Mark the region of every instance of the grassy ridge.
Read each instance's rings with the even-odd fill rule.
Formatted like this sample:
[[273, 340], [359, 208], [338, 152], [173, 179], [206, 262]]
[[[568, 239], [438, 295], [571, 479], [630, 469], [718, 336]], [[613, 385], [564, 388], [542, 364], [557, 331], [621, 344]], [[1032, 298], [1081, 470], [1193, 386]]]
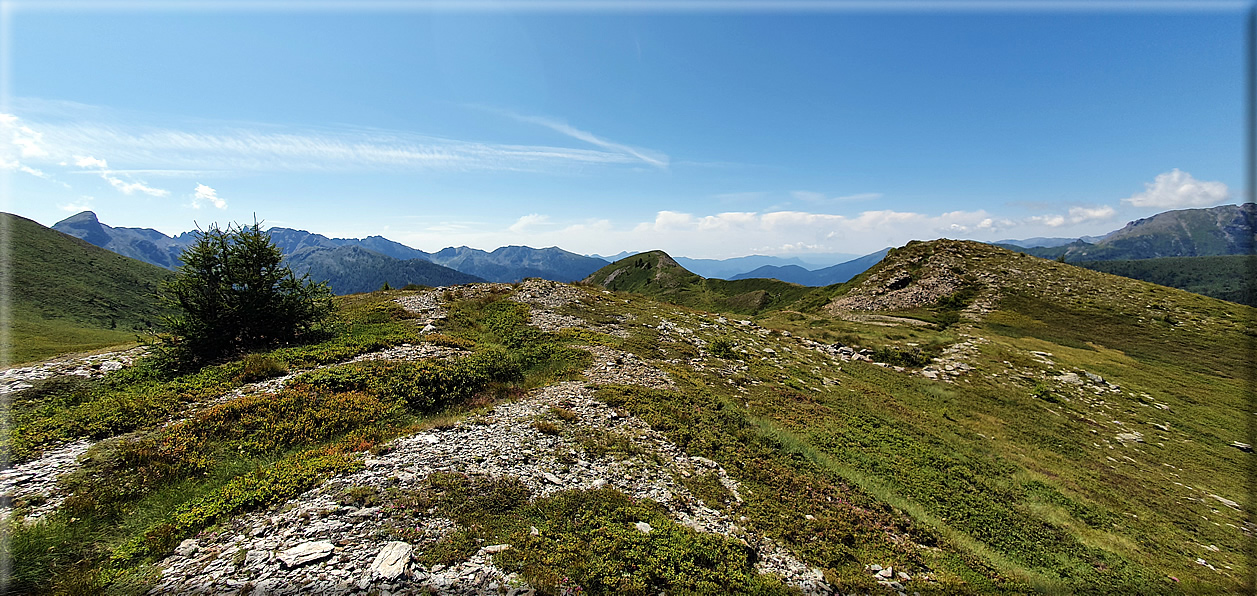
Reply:
[[[1245, 438], [1246, 369], [1251, 366], [1254, 310], [1236, 304], [968, 243], [923, 243], [898, 250], [890, 261], [836, 290], [835, 295], [867, 293], [860, 284], [878, 283], [878, 270], [907, 262], [921, 274], [934, 267], [931, 255], [951, 255], [951, 267], [981, 267], [979, 294], [995, 306], [976, 323], [960, 319], [949, 326], [894, 323], [894, 319], [840, 320], [812, 309], [764, 311], [756, 318], [766, 326], [825, 341], [870, 348], [921, 349], [933, 354], [967, 336], [980, 337], [966, 361], [975, 368], [949, 385], [862, 363], [836, 363], [767, 336], [719, 328], [699, 335], [748, 369], [735, 374], [670, 367], [675, 378], [695, 379], [679, 396], [637, 392], [632, 399], [609, 395], [689, 449], [739, 471], [744, 486], [756, 477], [748, 472], [786, 454], [790, 468], [815, 482], [827, 477], [843, 486], [846, 500], [870, 499], [912, 518], [907, 535], [927, 546], [931, 535], [947, 557], [898, 556], [896, 568], [929, 569], [951, 591], [1046, 591], [1052, 593], [1232, 593], [1240, 590], [1249, 571], [1244, 512], [1224, 503], [1243, 500], [1251, 456], [1230, 445]], [[819, 564], [855, 586], [852, 567], [792, 530], [801, 511], [851, 524], [856, 516], [828, 505], [808, 504], [773, 495], [791, 505], [778, 515], [753, 516]], [[675, 310], [644, 316], [695, 330], [712, 325], [712, 317]], [[878, 313], [930, 320], [948, 309], [949, 300], [910, 311]], [[876, 562], [890, 560], [871, 538], [855, 539]], [[779, 490], [785, 476], [778, 468], [761, 490]], [[747, 458], [757, 441], [770, 441], [774, 448]], [[660, 341], [657, 333], [640, 344]], [[1083, 373], [1104, 377], [1099, 384]]]
[[1135, 260], [1095, 261], [1081, 262], [1075, 264], [1092, 270], [1149, 282], [1250, 306], [1257, 306], [1257, 295], [1253, 291], [1252, 282], [1257, 267], [1251, 255], [1225, 255], [1221, 256], [1175, 257]]
[[157, 288], [170, 272], [158, 267], [127, 258], [48, 228], [28, 219], [8, 214], [0, 214], [0, 226], [7, 232], [10, 249], [9, 259], [0, 265], [10, 277], [9, 295], [11, 302], [9, 343], [6, 347], [12, 362], [24, 362], [46, 358], [62, 353], [86, 350], [135, 341], [137, 334], [159, 323], [163, 312], [156, 298]]
[[[528, 308], [496, 294], [463, 299], [454, 292], [437, 342], [471, 349], [473, 355], [452, 365], [359, 363], [310, 374], [276, 397], [235, 400], [163, 429], [136, 408], [134, 440], [94, 447], [88, 468], [72, 482], [83, 498], [14, 540], [23, 586], [44, 587], [53, 575], [65, 593], [143, 582], [146, 564], [188, 534], [250, 509], [269, 506], [354, 465], [346, 456], [450, 414], [574, 374], [588, 362], [573, 343], [597, 343], [628, 351], [669, 373], [676, 390], [601, 387], [598, 399], [638, 416], [689, 453], [716, 460], [739, 482], [740, 500], [710, 478], [677, 478], [706, 503], [798, 555], [846, 592], [880, 591], [863, 566], [874, 562], [912, 574], [907, 593], [1236, 594], [1250, 570], [1244, 494], [1253, 456], [1230, 445], [1245, 440], [1253, 308], [969, 243], [939, 242], [907, 246], [849, 284], [798, 298], [786, 308], [764, 308], [754, 317], [764, 328], [626, 293], [573, 302], [560, 311], [597, 325], [620, 324], [627, 338], [575, 329], [549, 334], [527, 325]], [[548, 593], [561, 593], [565, 576], [602, 593], [701, 590], [776, 591], [751, 574], [739, 551], [671, 525], [646, 503], [631, 503], [603, 491], [581, 491], [529, 502], [517, 483], [437, 476], [413, 494], [365, 496], [481, 523], [466, 526], [427, 555], [453, 561], [484, 544], [509, 541], [519, 549], [503, 561]], [[267, 353], [277, 368], [234, 363], [176, 379], [152, 379], [137, 370], [105, 379], [111, 391], [69, 387], [17, 395], [17, 439], [55, 431], [57, 441], [72, 439], [110, 409], [99, 405], [120, 396], [164, 410], [164, 399], [196, 400], [235, 387], [252, 373], [343, 360], [367, 347], [421, 341], [387, 293], [343, 298], [339, 325], [325, 343]], [[923, 276], [943, 257], [975, 281], [962, 301], [953, 297], [881, 318], [845, 320], [820, 310], [830, 292], [850, 297], [869, 294], [893, 266]], [[873, 353], [942, 353], [960, 345], [968, 371], [947, 382], [916, 375], [918, 365], [902, 360], [903, 369], [838, 358], [800, 343], [797, 336], [867, 348]], [[656, 275], [661, 259], [616, 275], [669, 299], [714, 300], [682, 273]], [[626, 515], [660, 524], [657, 539], [612, 530]], [[714, 576], [707, 567], [683, 573], [696, 549], [728, 571]], [[985, 313], [941, 324], [943, 314], [982, 303]], [[598, 572], [582, 566], [590, 549], [619, 556], [596, 557]], [[626, 448], [591, 436], [586, 450]], [[526, 537], [528, 526], [545, 527], [545, 541]], [[735, 285], [742, 295], [775, 286]], [[652, 553], [673, 553], [662, 567]]]
[[772, 279], [721, 280], [704, 278], [683, 268], [662, 251], [651, 251], [626, 258], [611, 264], [590, 275], [585, 281], [616, 291], [631, 292], [675, 304], [703, 310], [739, 314], [753, 314], [787, 307], [802, 301], [821, 304], [831, 296], [835, 287], [814, 288]]

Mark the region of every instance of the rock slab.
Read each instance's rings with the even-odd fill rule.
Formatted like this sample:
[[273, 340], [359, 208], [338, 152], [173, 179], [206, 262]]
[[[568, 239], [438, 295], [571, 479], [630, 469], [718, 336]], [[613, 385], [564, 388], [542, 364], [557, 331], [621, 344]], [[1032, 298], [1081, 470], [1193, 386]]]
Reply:
[[413, 547], [406, 542], [394, 541], [386, 544], [377, 555], [370, 568], [371, 572], [389, 580], [395, 579], [403, 573], [410, 559]]
[[331, 555], [334, 547], [330, 541], [317, 541], [304, 543], [280, 553], [278, 557], [285, 567], [292, 568], [300, 566], [323, 559]]

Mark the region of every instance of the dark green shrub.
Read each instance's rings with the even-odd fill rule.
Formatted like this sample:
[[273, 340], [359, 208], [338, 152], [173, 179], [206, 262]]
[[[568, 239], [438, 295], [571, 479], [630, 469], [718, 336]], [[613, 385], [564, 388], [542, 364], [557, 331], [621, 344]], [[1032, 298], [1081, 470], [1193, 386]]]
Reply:
[[722, 336], [711, 341], [708, 345], [709, 352], [714, 356], [724, 359], [737, 359], [739, 354], [735, 351], [736, 345], [731, 337], [726, 336]]
[[522, 379], [522, 373], [516, 360], [499, 351], [486, 351], [450, 361], [373, 361], [334, 367], [305, 374], [298, 378], [295, 382], [336, 392], [364, 391], [386, 402], [401, 402], [418, 411], [430, 411], [447, 404], [465, 401], [495, 382], [514, 382]]
[[892, 365], [912, 367], [919, 367], [924, 366], [930, 362], [930, 358], [917, 348], [913, 348], [909, 350], [905, 350], [893, 347], [882, 347], [874, 350], [871, 355], [872, 360]]

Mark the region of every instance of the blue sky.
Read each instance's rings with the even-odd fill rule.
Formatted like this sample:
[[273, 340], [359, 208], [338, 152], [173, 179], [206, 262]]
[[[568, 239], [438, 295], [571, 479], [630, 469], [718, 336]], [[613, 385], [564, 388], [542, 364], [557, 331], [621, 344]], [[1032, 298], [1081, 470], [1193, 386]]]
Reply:
[[865, 5], [817, 4], [823, 11], [730, 10], [726, 4], [684, 11], [664, 2], [649, 9], [607, 10], [588, 3], [548, 10], [502, 8], [463, 12], [421, 3], [305, 11], [299, 2], [261, 11], [214, 3], [186, 10], [173, 3], [46, 6], [8, 2], [0, 129], [0, 172], [4, 177], [4, 209], [49, 225], [84, 208], [112, 226], [150, 227], [172, 234], [211, 222], [253, 220], [347, 238], [379, 234], [427, 251], [449, 246], [554, 245], [585, 254], [661, 248], [680, 256], [721, 258], [749, 254], [865, 253], [911, 240], [943, 237], [983, 239], [1098, 234], [1166, 209], [1210, 206], [1243, 200], [1244, 3], [1141, 5], [1142, 9], [1084, 10], [1077, 4], [985, 4], [959, 11], [942, 2], [917, 4], [913, 10], [851, 10]]

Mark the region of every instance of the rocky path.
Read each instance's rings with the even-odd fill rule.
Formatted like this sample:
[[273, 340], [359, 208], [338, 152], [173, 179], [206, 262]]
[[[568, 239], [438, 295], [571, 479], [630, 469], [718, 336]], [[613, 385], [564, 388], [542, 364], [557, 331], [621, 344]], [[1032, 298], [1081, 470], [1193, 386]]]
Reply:
[[57, 376], [68, 375], [87, 377], [96, 377], [131, 365], [133, 361], [145, 353], [146, 348], [139, 347], [123, 351], [103, 353], [79, 357], [60, 358], [45, 362], [7, 369], [0, 372], [0, 396], [34, 386], [31, 381], [42, 380]]
[[[389, 529], [393, 522], [385, 508], [340, 506], [338, 499], [349, 487], [416, 488], [433, 472], [455, 472], [476, 476], [520, 478], [537, 498], [563, 490], [613, 487], [631, 496], [659, 501], [678, 522], [697, 530], [739, 538], [759, 550], [760, 571], [777, 574], [808, 593], [828, 593], [820, 573], [797, 560], [777, 544], [750, 533], [691, 494], [676, 478], [712, 472], [737, 498], [738, 485], [713, 461], [689, 456], [638, 419], [623, 415], [595, 400], [585, 382], [564, 382], [537, 390], [520, 401], [502, 404], [445, 430], [434, 430], [398, 439], [384, 456], [365, 456], [365, 470], [335, 479], [289, 502], [281, 513], [256, 513], [237, 518], [226, 532], [184, 542], [179, 553], [161, 562], [163, 578], [151, 593], [237, 594], [245, 587], [254, 594], [363, 594], [372, 592], [400, 594], [481, 594], [530, 590], [518, 577], [509, 576], [493, 565], [491, 547], [457, 565], [424, 568], [410, 557], [455, 528], [452, 521], [438, 517], [417, 521], [425, 530], [425, 539], [417, 543], [399, 543]], [[591, 455], [580, 446], [581, 436], [618, 437], [632, 445], [634, 454]], [[540, 431], [533, 423], [558, 407], [576, 416], [561, 423], [558, 435]]]

